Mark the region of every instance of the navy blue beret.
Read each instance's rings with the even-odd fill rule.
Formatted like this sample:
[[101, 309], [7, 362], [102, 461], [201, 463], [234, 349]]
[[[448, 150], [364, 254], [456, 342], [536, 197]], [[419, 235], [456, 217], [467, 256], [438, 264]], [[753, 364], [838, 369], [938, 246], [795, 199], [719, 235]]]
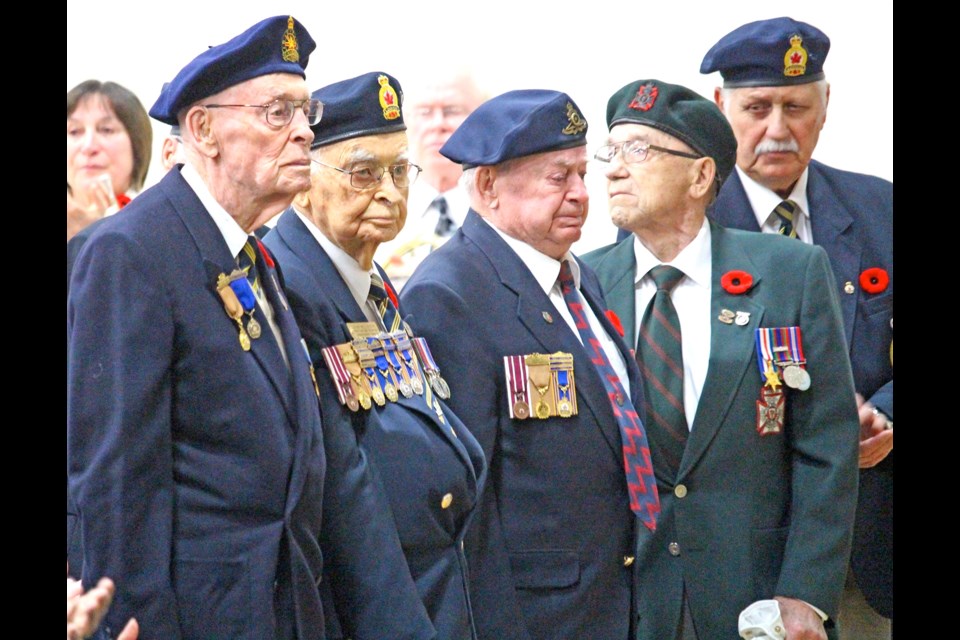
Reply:
[[495, 165], [514, 158], [585, 145], [588, 124], [574, 101], [565, 93], [548, 90], [518, 90], [505, 93], [489, 100], [473, 111], [455, 131], [440, 150], [441, 154], [466, 168]]
[[772, 86], [795, 85], [814, 82], [824, 78], [823, 66], [830, 47], [830, 40], [823, 32], [811, 25], [785, 17], [747, 23], [727, 34], [708, 51], [701, 64], [700, 72], [705, 74], [719, 71], [724, 79], [724, 87], [729, 88], [756, 86]]
[[312, 97], [324, 103], [323, 117], [320, 123], [312, 127], [315, 136], [311, 148], [316, 148], [352, 138], [377, 134], [383, 134], [406, 130], [401, 108], [403, 100], [402, 88], [396, 78], [383, 72], [370, 72], [357, 77], [335, 83], [314, 91]]
[[309, 56], [316, 44], [303, 25], [290, 16], [277, 16], [261, 21], [225, 43], [211, 47], [188, 63], [162, 91], [150, 111], [150, 116], [169, 125], [177, 124], [177, 115], [180, 110], [204, 98], [247, 80], [274, 73], [289, 73], [304, 77]]
[[717, 180], [722, 184], [733, 170], [736, 160], [737, 141], [726, 118], [714, 102], [685, 87], [650, 79], [636, 81], [628, 84], [612, 95], [607, 104], [607, 125], [610, 130], [617, 124], [634, 123], [656, 128], [686, 143], [701, 155], [713, 158], [717, 166]]

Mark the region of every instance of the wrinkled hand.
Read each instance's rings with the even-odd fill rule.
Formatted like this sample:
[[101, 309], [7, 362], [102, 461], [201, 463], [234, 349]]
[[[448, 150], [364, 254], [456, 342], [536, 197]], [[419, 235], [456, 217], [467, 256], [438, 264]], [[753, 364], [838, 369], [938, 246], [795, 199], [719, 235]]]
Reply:
[[113, 196], [102, 182], [96, 181], [87, 185], [75, 187], [75, 191], [73, 195], [68, 190], [67, 195], [67, 241], [88, 225], [103, 217], [113, 202]]
[[859, 468], [869, 468], [875, 466], [888, 456], [893, 448], [893, 432], [892, 425], [882, 413], [875, 413], [873, 404], [866, 402], [859, 393], [856, 395], [860, 425]]
[[115, 588], [113, 583], [109, 578], [104, 578], [99, 581], [96, 587], [84, 594], [81, 582], [67, 578], [67, 640], [81, 640], [93, 634], [99, 626], [111, 603]]
[[780, 608], [782, 618], [786, 632], [786, 640], [827, 640], [827, 635], [822, 620], [813, 608], [801, 600], [780, 596], [774, 596]]

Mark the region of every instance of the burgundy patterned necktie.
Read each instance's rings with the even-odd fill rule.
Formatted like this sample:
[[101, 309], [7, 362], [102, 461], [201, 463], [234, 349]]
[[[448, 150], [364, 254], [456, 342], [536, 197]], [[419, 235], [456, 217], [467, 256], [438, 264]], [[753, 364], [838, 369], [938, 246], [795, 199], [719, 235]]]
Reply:
[[660, 511], [660, 503], [645, 430], [629, 396], [625, 391], [601, 344], [593, 332], [583, 309], [584, 304], [576, 288], [568, 261], [564, 260], [562, 264], [559, 279], [562, 294], [573, 317], [585, 348], [603, 383], [620, 430], [625, 474], [630, 498], [630, 508], [652, 532], [656, 528], [657, 515]]

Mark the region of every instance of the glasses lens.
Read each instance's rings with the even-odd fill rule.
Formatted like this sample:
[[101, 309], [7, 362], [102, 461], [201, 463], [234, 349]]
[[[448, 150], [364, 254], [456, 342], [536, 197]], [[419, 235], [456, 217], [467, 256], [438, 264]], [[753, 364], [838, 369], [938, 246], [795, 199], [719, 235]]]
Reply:
[[398, 187], [403, 188], [409, 186], [410, 182], [410, 164], [398, 164], [390, 167], [390, 171], [394, 184]]
[[266, 118], [269, 124], [280, 127], [284, 126], [292, 120], [294, 107], [292, 102], [288, 100], [276, 100], [266, 106]]
[[354, 188], [361, 189], [367, 189], [379, 183], [383, 175], [383, 169], [378, 167], [358, 167], [350, 171], [351, 180], [351, 184]]
[[648, 146], [640, 141], [631, 141], [623, 144], [622, 151], [623, 158], [625, 163], [637, 163], [641, 162], [646, 158], [648, 150]]
[[308, 121], [311, 126], [318, 124], [321, 119], [323, 111], [323, 104], [321, 101], [314, 99], [306, 100], [302, 105], [303, 111]]

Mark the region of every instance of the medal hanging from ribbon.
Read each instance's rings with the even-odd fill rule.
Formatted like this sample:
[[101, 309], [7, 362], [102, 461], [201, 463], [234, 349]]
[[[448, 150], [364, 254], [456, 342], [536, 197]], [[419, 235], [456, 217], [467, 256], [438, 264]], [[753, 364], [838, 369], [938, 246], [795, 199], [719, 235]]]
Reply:
[[755, 339], [758, 364], [763, 382], [757, 402], [757, 424], [756, 428], [760, 436], [782, 432], [785, 419], [785, 399], [780, 380], [775, 363], [780, 354], [785, 353], [785, 349], [778, 347], [776, 335], [779, 329], [758, 328], [755, 333]]
[[372, 399], [379, 406], [384, 406], [386, 402], [386, 398], [380, 383], [380, 379], [376, 372], [376, 359], [368, 344], [367, 340], [362, 338], [357, 338], [352, 341], [352, 346], [358, 357], [360, 366], [365, 375], [369, 385]]
[[412, 387], [406, 373], [406, 369], [401, 360], [397, 350], [396, 344], [393, 340], [390, 334], [383, 334], [377, 337], [383, 349], [396, 381], [397, 387], [402, 395], [406, 398], [410, 398], [414, 395]]
[[757, 330], [758, 334], [757, 339], [758, 349], [762, 350], [764, 361], [771, 361], [781, 372], [783, 381], [787, 386], [802, 391], [808, 390], [812, 381], [806, 369], [806, 362], [803, 351], [801, 330], [799, 326], [774, 328], [761, 328]]
[[248, 279], [245, 274], [242, 278], [235, 278], [230, 281], [229, 285], [236, 295], [242, 306], [244, 311], [248, 316], [246, 330], [251, 339], [257, 339], [261, 336], [262, 332], [260, 324], [254, 317], [256, 301], [256, 296]]
[[388, 361], [383, 346], [377, 337], [369, 337], [367, 340], [368, 347], [374, 358], [376, 364], [375, 366], [379, 382], [384, 394], [389, 401], [396, 402], [399, 397], [395, 380]]
[[509, 417], [524, 420], [530, 416], [530, 400], [527, 382], [528, 374], [523, 356], [504, 356], [505, 373], [510, 393], [509, 412]]
[[244, 313], [244, 306], [232, 285], [234, 281], [242, 280], [246, 283], [246, 276], [243, 271], [236, 269], [228, 275], [223, 273], [218, 276], [216, 287], [223, 303], [227, 315], [237, 323], [239, 341], [242, 349], [248, 352], [251, 348], [251, 338], [244, 326], [242, 320]]
[[340, 402], [346, 406], [352, 411], [358, 411], [360, 403], [352, 387], [350, 374], [347, 369], [337, 345], [332, 347], [326, 347], [321, 350], [325, 361], [335, 384]]
[[440, 369], [433, 358], [428, 345], [425, 339], [420, 337], [413, 337], [411, 340], [423, 364], [425, 374], [430, 385], [438, 396], [443, 399], [450, 399], [450, 390], [448, 384], [441, 375]]
[[418, 395], [422, 395], [424, 391], [420, 370], [410, 339], [406, 332], [399, 331], [392, 334], [397, 350], [401, 357], [413, 390]]
[[504, 369], [509, 395], [509, 410], [511, 418], [524, 420], [533, 416], [542, 420], [552, 417], [567, 418], [578, 414], [573, 366], [573, 356], [568, 353], [558, 352], [553, 354], [536, 354], [508, 356], [504, 356]]

